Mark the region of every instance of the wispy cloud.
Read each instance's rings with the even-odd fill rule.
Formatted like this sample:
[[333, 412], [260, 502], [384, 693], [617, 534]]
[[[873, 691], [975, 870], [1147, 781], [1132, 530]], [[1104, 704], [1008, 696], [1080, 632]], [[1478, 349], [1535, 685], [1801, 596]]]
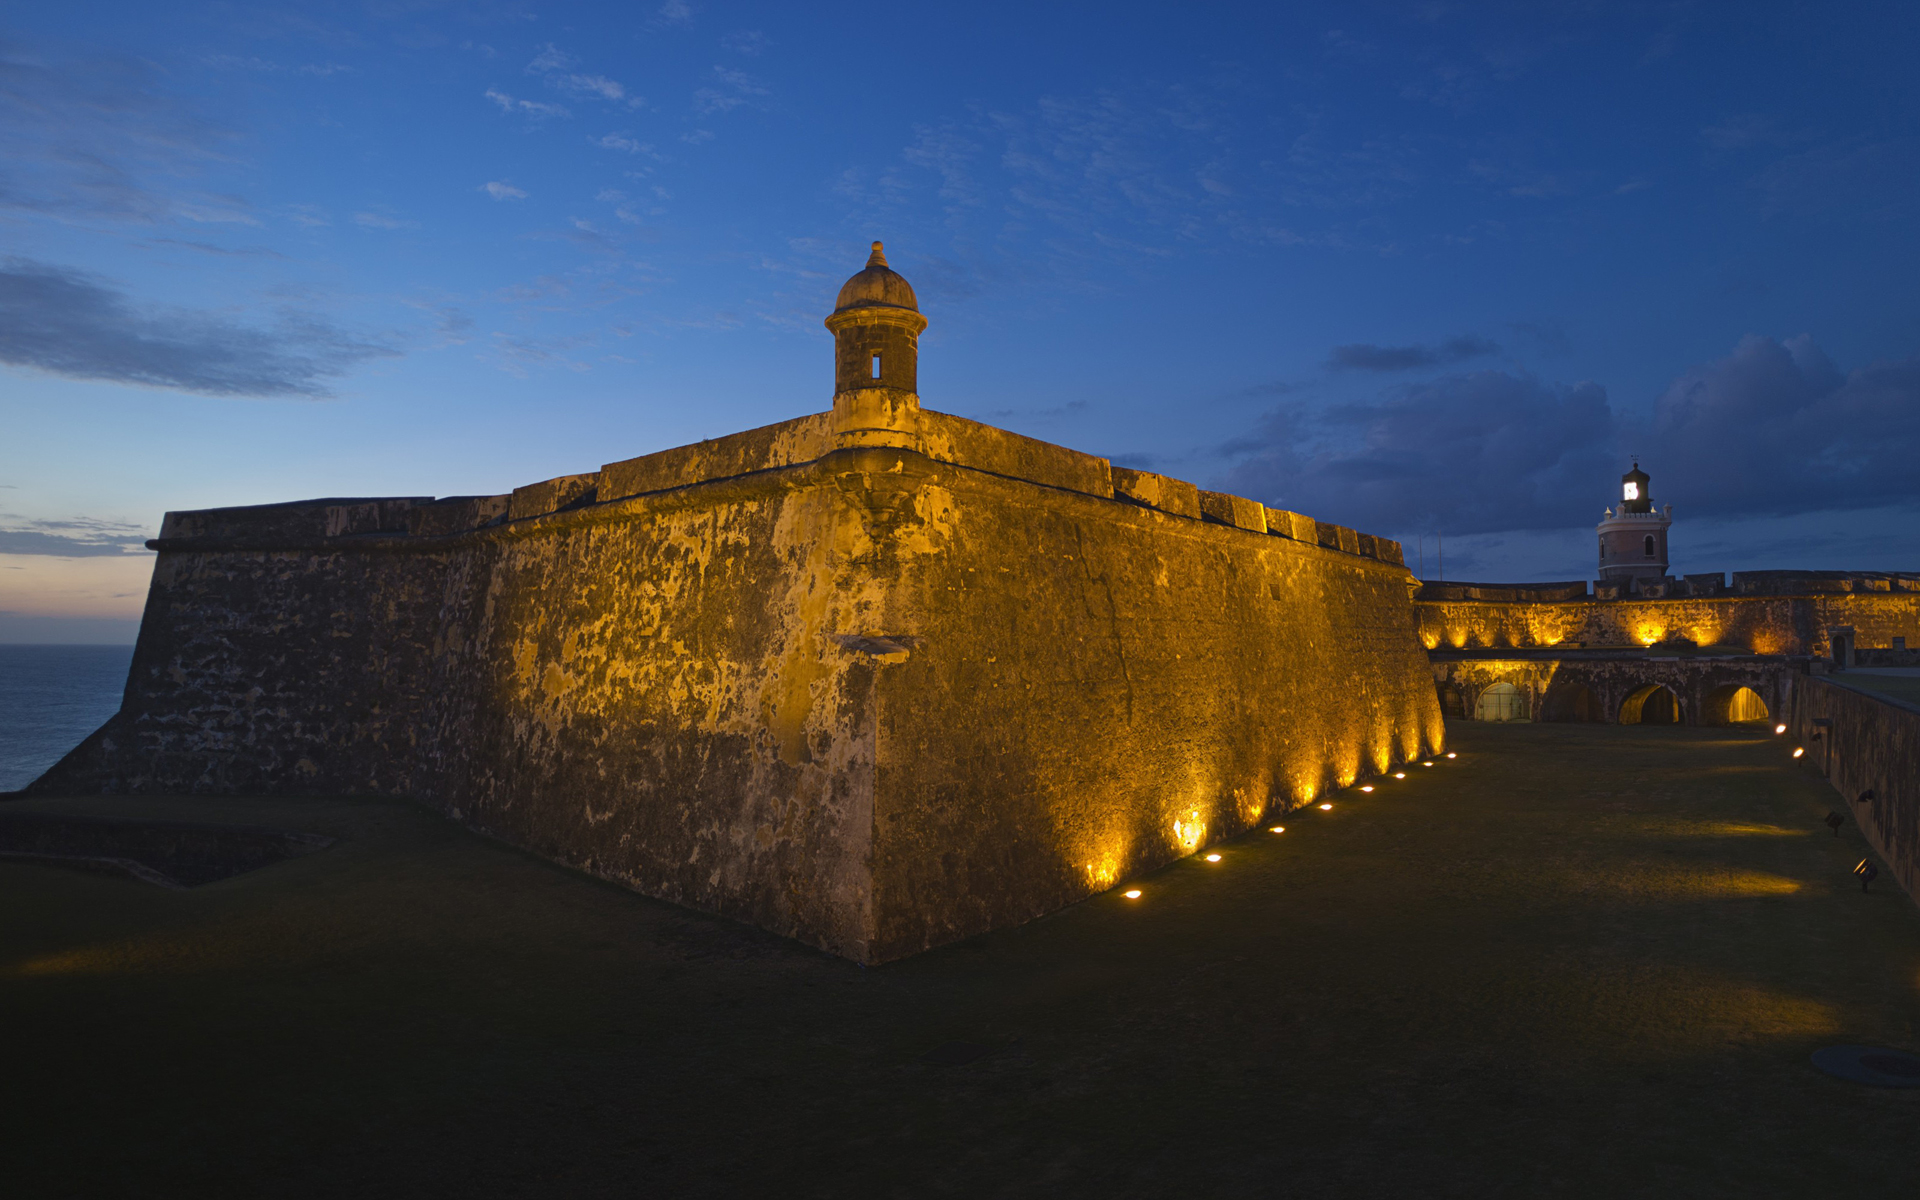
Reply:
[[1499, 344], [1473, 335], [1460, 335], [1433, 346], [1417, 345], [1393, 347], [1364, 343], [1343, 344], [1333, 347], [1326, 362], [1329, 369], [1392, 372], [1452, 364], [1500, 352]]
[[356, 73], [356, 68], [338, 63], [286, 65], [250, 56], [222, 55], [210, 55], [202, 59], [202, 64], [213, 69], [244, 70], [260, 73], [301, 75], [322, 78], [345, 73]]
[[715, 85], [697, 89], [694, 94], [694, 108], [702, 114], [725, 113], [756, 102], [757, 98], [770, 94], [770, 89], [746, 73], [716, 64], [711, 73]]
[[696, 10], [695, 6], [687, 0], [668, 0], [657, 10], [657, 18], [661, 23], [671, 26], [690, 26], [693, 22]]
[[378, 211], [362, 211], [354, 214], [355, 223], [365, 228], [385, 230], [389, 231], [419, 227], [419, 222], [412, 220], [400, 218]]
[[624, 132], [613, 132], [591, 139], [592, 143], [603, 148], [636, 155], [651, 155], [654, 147], [649, 143], [640, 142]]
[[0, 164], [4, 164], [4, 186], [0, 186], [0, 210], [69, 223], [103, 219], [141, 223], [258, 223], [248, 203], [239, 196], [197, 190], [189, 182], [222, 162], [235, 133], [166, 89], [160, 69], [145, 60], [124, 58], [59, 59], [0, 42]]
[[570, 95], [619, 103], [631, 108], [642, 108], [645, 102], [642, 97], [629, 95], [624, 85], [605, 76], [574, 71], [579, 60], [550, 44], [528, 64], [527, 72], [543, 77], [549, 85]]
[[554, 117], [571, 117], [571, 112], [561, 105], [518, 98], [497, 89], [488, 88], [483, 95], [498, 105], [504, 113], [525, 115], [536, 119]]
[[0, 513], [0, 554], [49, 556], [66, 558], [114, 556], [149, 553], [144, 544], [150, 534], [144, 527], [122, 522], [105, 521], [82, 517], [70, 520], [23, 520], [11, 514]]
[[763, 33], [757, 30], [735, 32], [725, 37], [720, 41], [723, 48], [748, 56], [758, 56], [772, 45], [770, 39]]
[[528, 193], [521, 189], [501, 181], [491, 181], [482, 185], [477, 189], [486, 193], [493, 199], [497, 201], [505, 201], [525, 199]]
[[244, 325], [222, 314], [176, 308], [140, 308], [102, 279], [58, 266], [16, 258], [0, 264], [0, 362], [73, 378], [153, 386], [211, 395], [260, 397], [289, 396], [316, 398], [332, 395], [328, 382], [368, 359], [399, 353], [391, 345], [350, 335], [312, 314], [284, 309], [272, 328]]

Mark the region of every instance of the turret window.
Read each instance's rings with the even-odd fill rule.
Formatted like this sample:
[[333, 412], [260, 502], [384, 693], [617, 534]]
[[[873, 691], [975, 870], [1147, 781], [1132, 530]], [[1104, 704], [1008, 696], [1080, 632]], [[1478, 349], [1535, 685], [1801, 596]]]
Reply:
[[1647, 535], [1644, 540], [1644, 552], [1646, 557], [1651, 558], [1655, 557], [1655, 538], [1651, 535]]
[[882, 372], [882, 357], [880, 353], [876, 352], [871, 355], [871, 378], [877, 380], [881, 378]]

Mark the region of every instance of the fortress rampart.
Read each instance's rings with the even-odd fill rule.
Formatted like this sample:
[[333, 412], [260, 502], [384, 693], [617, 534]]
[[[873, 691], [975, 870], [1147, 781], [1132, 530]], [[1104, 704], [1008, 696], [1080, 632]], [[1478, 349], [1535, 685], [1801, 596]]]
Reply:
[[1645, 586], [1629, 598], [1616, 588], [1603, 588], [1590, 595], [1584, 582], [1538, 585], [1425, 583], [1415, 598], [1419, 637], [1427, 648], [1632, 648], [1684, 639], [1698, 646], [1718, 646], [1754, 654], [1832, 656], [1834, 631], [1851, 634], [1853, 648], [1891, 648], [1896, 637], [1920, 646], [1920, 574], [1793, 571], [1734, 573], [1731, 588], [1722, 575], [1690, 575], [1669, 584]]
[[1479, 714], [1479, 698], [1503, 684], [1517, 693], [1512, 710], [1535, 719], [1588, 721], [1640, 720], [1641, 703], [1658, 687], [1673, 697], [1672, 719], [1685, 724], [1721, 724], [1735, 718], [1735, 695], [1745, 687], [1776, 717], [1791, 712], [1797, 681], [1808, 674], [1884, 658], [1904, 660], [1920, 642], [1920, 573], [1769, 571], [1718, 575], [1699, 575], [1627, 588], [1603, 585], [1591, 596], [1584, 582], [1537, 584], [1426, 583], [1414, 602], [1420, 642], [1428, 648], [1444, 712], [1460, 718]]
[[745, 920], [862, 961], [882, 961], [1038, 915], [1441, 744], [1441, 716], [1397, 544], [928, 410], [883, 413], [893, 446], [827, 412], [486, 497], [348, 499], [168, 514], [124, 705], [115, 717], [33, 786], [37, 791], [367, 792], [412, 796], [489, 835], [653, 895]]

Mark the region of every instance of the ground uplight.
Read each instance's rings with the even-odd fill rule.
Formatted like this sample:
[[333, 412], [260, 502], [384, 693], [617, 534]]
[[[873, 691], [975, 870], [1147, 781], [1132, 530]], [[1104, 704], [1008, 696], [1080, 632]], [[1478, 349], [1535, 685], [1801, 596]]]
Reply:
[[1138, 889], [1130, 889], [1123, 893], [1124, 897], [1130, 899], [1139, 899], [1142, 895], [1142, 891]]
[[[1330, 810], [1333, 806], [1329, 803], [1323, 803], [1318, 806], [1321, 810]], [[1361, 790], [1372, 790], [1369, 788], [1364, 788]]]
[[[1363, 785], [1358, 789], [1364, 793], [1369, 793], [1374, 790], [1373, 785]], [[1321, 807], [1329, 807], [1324, 805]]]
[[1221, 855], [1217, 853], [1211, 853], [1205, 856], [1205, 861], [1212, 863], [1218, 863], [1221, 859]]
[[1424, 761], [1420, 764], [1424, 767], [1431, 767], [1435, 764], [1431, 761]]
[[1399, 780], [1404, 780], [1407, 775], [1403, 772], [1395, 772], [1392, 777]]
[[1793, 758], [1797, 759], [1803, 756], [1805, 751], [1803, 747], [1796, 747], [1792, 754]]
[[1784, 724], [1777, 724], [1773, 732], [1777, 735], [1783, 734], [1788, 727]]
[[1457, 753], [1453, 752], [1449, 752], [1444, 756], [1448, 759], [1453, 759], [1457, 758]]
[[1285, 826], [1275, 826], [1270, 828], [1269, 832], [1276, 834], [1281, 834], [1285, 832]]

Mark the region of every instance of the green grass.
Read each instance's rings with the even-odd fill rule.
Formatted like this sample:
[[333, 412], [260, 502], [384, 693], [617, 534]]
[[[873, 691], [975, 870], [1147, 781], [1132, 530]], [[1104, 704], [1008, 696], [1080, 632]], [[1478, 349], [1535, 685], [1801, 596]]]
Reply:
[[[9, 1195], [538, 1196], [1800, 1196], [1905, 1194], [1920, 1092], [1862, 1089], [1813, 1072], [1809, 1053], [1840, 1041], [1920, 1048], [1920, 911], [1886, 879], [1866, 896], [1847, 872], [1865, 851], [1851, 825], [1836, 839], [1818, 822], [1838, 800], [1779, 740], [1747, 732], [1520, 724], [1453, 727], [1458, 759], [1285, 819], [1285, 835], [1258, 832], [1139, 880], [1141, 901], [1108, 894], [1036, 922], [877, 969], [863, 968], [548, 867], [401, 805], [341, 801], [84, 798], [33, 807], [270, 824], [343, 836], [331, 850], [184, 893], [36, 866], [0, 863], [0, 1016], [7, 1034]], [[924, 1055], [953, 1041], [989, 1048], [977, 1061], [947, 1066]]]
[[1901, 676], [1870, 674], [1857, 671], [1848, 671], [1832, 677], [1837, 681], [1859, 689], [1874, 692], [1920, 706], [1920, 676]]

